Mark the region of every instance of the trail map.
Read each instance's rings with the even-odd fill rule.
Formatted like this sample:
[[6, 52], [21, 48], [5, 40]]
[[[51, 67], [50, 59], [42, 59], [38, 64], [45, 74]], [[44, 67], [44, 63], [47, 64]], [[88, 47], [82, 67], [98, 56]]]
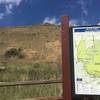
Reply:
[[74, 59], [74, 67], [75, 83], [75, 93], [78, 94], [95, 95], [100, 95], [100, 27], [98, 26], [96, 27], [83, 27], [73, 28], [73, 43]]

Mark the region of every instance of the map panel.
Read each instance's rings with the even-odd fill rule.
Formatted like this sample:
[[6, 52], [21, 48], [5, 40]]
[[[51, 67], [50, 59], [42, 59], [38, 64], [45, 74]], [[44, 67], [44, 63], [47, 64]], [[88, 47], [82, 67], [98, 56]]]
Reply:
[[75, 82], [74, 80], [75, 84], [75, 94], [92, 95], [100, 95], [100, 27], [98, 26], [94, 26], [96, 27], [79, 27], [73, 28], [73, 44], [74, 60], [74, 75], [75, 77], [74, 76]]

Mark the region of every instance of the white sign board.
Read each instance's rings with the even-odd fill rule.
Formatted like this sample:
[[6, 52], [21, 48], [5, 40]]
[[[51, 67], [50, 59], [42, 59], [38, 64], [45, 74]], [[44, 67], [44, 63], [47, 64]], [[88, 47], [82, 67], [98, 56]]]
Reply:
[[93, 26], [88, 27], [74, 27], [72, 28], [73, 38], [73, 52], [74, 54], [73, 53], [74, 59], [74, 74], [75, 90], [75, 94], [86, 95], [100, 95], [100, 26]]

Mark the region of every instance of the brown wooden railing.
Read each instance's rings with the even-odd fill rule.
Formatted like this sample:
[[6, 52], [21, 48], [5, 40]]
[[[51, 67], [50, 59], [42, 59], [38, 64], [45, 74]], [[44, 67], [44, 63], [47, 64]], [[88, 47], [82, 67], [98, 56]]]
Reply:
[[[33, 80], [35, 81], [24, 81], [10, 82], [0, 82], [0, 87], [11, 86], [25, 85], [35, 85], [48, 84], [53, 84], [62, 83], [62, 80], [37, 80], [39, 81]], [[63, 100], [63, 97], [37, 97], [39, 98], [34, 99], [36, 98], [31, 98], [27, 100]], [[23, 99], [26, 100], [28, 99]]]
[[24, 85], [38, 85], [45, 84], [49, 84], [62, 83], [62, 80], [37, 80], [39, 81], [33, 80], [35, 81], [20, 81], [16, 82], [18, 81], [12, 82], [0, 82], [0, 87], [7, 86], [11, 86]]

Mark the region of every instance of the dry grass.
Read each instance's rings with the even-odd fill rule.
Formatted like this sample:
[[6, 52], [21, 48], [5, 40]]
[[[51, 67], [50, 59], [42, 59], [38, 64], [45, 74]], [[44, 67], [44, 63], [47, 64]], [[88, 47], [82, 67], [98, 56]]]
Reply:
[[[51, 25], [36, 25], [36, 26], [8, 27], [4, 28], [0, 28], [0, 73], [0, 81], [16, 81], [33, 80], [48, 79], [46, 80], [53, 79], [57, 79], [61, 78], [61, 51], [60, 32], [60, 28], [59, 26]], [[30, 86], [2, 87], [0, 89], [0, 98], [3, 100], [18, 100], [22, 98], [30, 98], [42, 96], [55, 96], [59, 95], [60, 91], [59, 85], [52, 85], [54, 86], [48, 85], [44, 85], [39, 87]], [[38, 98], [38, 100], [43, 100], [43, 98]], [[28, 100], [33, 100], [31, 99], [25, 99]], [[49, 100], [49, 98], [45, 99], [48, 100]], [[22, 56], [24, 57], [19, 57]], [[3, 68], [4, 70], [1, 69]], [[12, 49], [13, 47], [13, 51]], [[6, 57], [5, 55], [6, 53]]]
[[[33, 26], [17, 27], [12, 27], [0, 28], [0, 55], [4, 55], [5, 52], [10, 48], [19, 48], [23, 50], [23, 52], [25, 55], [27, 59], [26, 60], [26, 62], [31, 60], [29, 59], [40, 61], [55, 61], [53, 60], [60, 61], [61, 59], [61, 50], [60, 33], [60, 28], [59, 26], [49, 25], [35, 25], [37, 26]], [[20, 61], [24, 62], [25, 60], [24, 58], [23, 60]], [[2, 57], [1, 58], [2, 60]], [[30, 60], [27, 60], [28, 59]]]
[[24, 99], [25, 100], [63, 100], [63, 98], [61, 97], [40, 97], [36, 98]]

